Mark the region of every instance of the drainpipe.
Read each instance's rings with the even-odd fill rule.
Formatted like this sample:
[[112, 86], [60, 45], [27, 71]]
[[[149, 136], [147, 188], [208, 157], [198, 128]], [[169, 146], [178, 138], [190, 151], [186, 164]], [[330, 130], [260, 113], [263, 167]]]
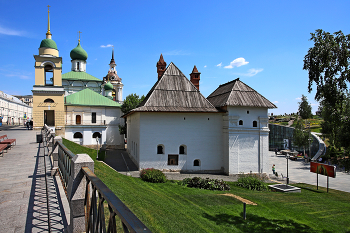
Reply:
[[260, 127], [261, 127], [260, 122], [260, 117], [258, 117], [259, 121], [259, 126], [258, 128], [259, 132], [258, 151], [258, 172], [261, 173], [261, 157], [260, 153], [261, 149], [260, 148], [261, 140], [260, 136], [261, 138], [261, 134]]

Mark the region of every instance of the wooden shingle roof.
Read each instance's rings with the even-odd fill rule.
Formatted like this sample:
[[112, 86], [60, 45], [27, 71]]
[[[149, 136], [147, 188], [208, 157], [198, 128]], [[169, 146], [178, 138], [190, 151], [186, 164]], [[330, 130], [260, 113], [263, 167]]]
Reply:
[[263, 96], [247, 85], [239, 80], [239, 78], [225, 84], [220, 85], [214, 92], [210, 94], [207, 98], [215, 107], [232, 106], [260, 107], [269, 108], [278, 108]]
[[162, 76], [155, 84], [149, 92], [142, 103], [136, 108], [130, 112], [219, 112], [199, 91], [173, 63], [170, 63]]

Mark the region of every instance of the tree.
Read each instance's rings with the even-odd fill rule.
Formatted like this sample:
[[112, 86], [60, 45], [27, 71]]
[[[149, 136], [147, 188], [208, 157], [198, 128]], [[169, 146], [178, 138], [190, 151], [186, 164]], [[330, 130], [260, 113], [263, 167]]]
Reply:
[[[138, 106], [145, 98], [145, 97], [143, 94], [140, 98], [137, 94], [129, 94], [125, 99], [121, 107], [121, 109], [123, 113], [127, 113]], [[125, 122], [124, 126], [120, 126], [119, 124], [119, 130], [120, 134], [125, 134], [125, 138], [127, 133], [127, 128], [126, 119]]]
[[298, 112], [299, 110], [299, 115], [300, 115], [302, 119], [307, 119], [312, 118], [312, 110], [311, 105], [310, 105], [306, 96], [302, 95], [301, 100], [301, 102], [299, 102], [299, 107]]
[[304, 156], [305, 154], [305, 149], [309, 144], [310, 133], [304, 130], [304, 128], [302, 120], [298, 120], [294, 130], [293, 133], [293, 144], [299, 147], [302, 147], [304, 151]]
[[144, 95], [140, 97], [136, 94], [129, 94], [125, 99], [121, 107], [121, 109], [123, 113], [126, 113], [137, 107], [144, 99], [145, 97]]
[[304, 64], [303, 69], [308, 70], [309, 76], [308, 91], [311, 92], [313, 83], [315, 83], [317, 87], [317, 91], [315, 97], [318, 101], [323, 99], [336, 101], [332, 95], [332, 90], [338, 90], [341, 92], [347, 90], [347, 84], [350, 80], [349, 60], [350, 56], [350, 35], [344, 35], [341, 31], [335, 32], [333, 36], [328, 32], [318, 29], [315, 33], [311, 33], [310, 41], [314, 41], [314, 46], [308, 50], [307, 54], [304, 58]]
[[316, 84], [317, 89], [315, 97], [322, 105], [322, 114], [324, 121], [322, 124], [322, 133], [326, 134], [330, 141], [331, 148], [330, 152], [336, 146], [339, 150], [343, 140], [341, 138], [346, 132], [342, 132], [342, 130], [349, 130], [345, 127], [341, 128], [345, 120], [343, 108], [345, 103], [347, 89], [347, 85], [350, 80], [350, 71], [349, 67], [350, 55], [350, 35], [345, 35], [340, 31], [333, 33], [333, 35], [318, 28], [315, 33], [311, 33], [311, 37], [310, 40], [314, 42], [314, 46], [309, 49], [307, 54], [304, 58], [304, 64], [303, 69], [308, 71], [309, 76], [308, 91], [312, 92], [312, 85]]

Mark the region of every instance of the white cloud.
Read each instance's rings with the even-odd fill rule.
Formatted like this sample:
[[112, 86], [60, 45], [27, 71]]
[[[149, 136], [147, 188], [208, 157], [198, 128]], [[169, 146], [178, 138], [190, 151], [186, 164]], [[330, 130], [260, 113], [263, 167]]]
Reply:
[[234, 73], [235, 75], [244, 76], [251, 77], [263, 71], [263, 69], [259, 69], [251, 68], [253, 69], [249, 69], [247, 73]]
[[263, 69], [255, 69], [253, 68], [248, 70], [248, 73], [249, 74], [245, 75], [251, 77], [263, 71]]
[[224, 68], [231, 69], [235, 67], [239, 67], [245, 65], [246, 65], [250, 62], [248, 62], [242, 57], [238, 58], [237, 58], [230, 63], [230, 65], [224, 67]]
[[220, 64], [216, 65], [217, 67], [221, 67], [222, 65], [222, 61]]
[[0, 34], [15, 36], [23, 36], [24, 34], [24, 32], [23, 31], [19, 31], [11, 29], [5, 28], [1, 26], [0, 27]]
[[274, 101], [273, 103], [278, 104], [279, 102], [278, 101]]
[[173, 51], [169, 51], [162, 54], [165, 55], [169, 56], [176, 55], [174, 56], [178, 55], [189, 55], [191, 54], [187, 52], [182, 50], [171, 50]]
[[102, 45], [99, 47], [104, 48], [113, 47], [113, 45], [111, 44], [107, 44], [109, 45]]
[[296, 97], [298, 98], [294, 98], [297, 100], [301, 100], [301, 97]]
[[208, 66], [206, 65], [203, 67], [206, 68]]

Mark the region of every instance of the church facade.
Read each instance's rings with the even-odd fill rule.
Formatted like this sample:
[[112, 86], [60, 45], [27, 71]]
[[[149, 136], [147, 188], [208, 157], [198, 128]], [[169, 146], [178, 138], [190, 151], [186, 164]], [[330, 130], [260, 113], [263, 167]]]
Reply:
[[199, 91], [200, 74], [195, 66], [190, 76], [190, 80], [171, 62], [167, 68], [162, 55], [157, 64], [158, 80], [154, 85], [138, 108], [134, 109], [123, 116], [127, 122], [127, 133], [128, 137], [127, 146], [128, 153], [139, 169], [150, 168], [155, 168], [163, 170], [191, 172], [213, 172], [231, 174], [237, 174], [241, 172], [248, 172], [261, 173], [268, 172], [268, 109], [276, 106], [238, 79], [219, 86], [215, 91], [206, 98]]
[[[86, 72], [86, 62], [88, 55], [86, 51], [81, 47], [79, 38], [78, 45], [70, 51], [71, 63], [71, 71], [62, 75], [62, 59], [59, 55], [56, 43], [52, 38], [50, 28], [49, 11], [48, 14], [48, 28], [45, 39], [41, 41], [39, 49], [39, 55], [35, 55], [35, 84], [33, 87], [33, 114], [34, 128], [41, 129], [45, 124], [54, 129], [56, 134], [83, 145], [96, 145], [97, 143], [110, 147], [124, 147], [124, 136], [119, 134], [119, 127], [123, 122], [120, 117], [121, 113], [122, 84], [120, 77], [115, 83], [115, 87], [110, 81], [116, 81], [107, 79], [101, 80], [91, 75]], [[116, 93], [116, 89], [119, 89], [117, 100], [112, 92]], [[114, 65], [114, 51], [112, 51], [112, 58]], [[114, 68], [114, 74], [117, 74]]]

